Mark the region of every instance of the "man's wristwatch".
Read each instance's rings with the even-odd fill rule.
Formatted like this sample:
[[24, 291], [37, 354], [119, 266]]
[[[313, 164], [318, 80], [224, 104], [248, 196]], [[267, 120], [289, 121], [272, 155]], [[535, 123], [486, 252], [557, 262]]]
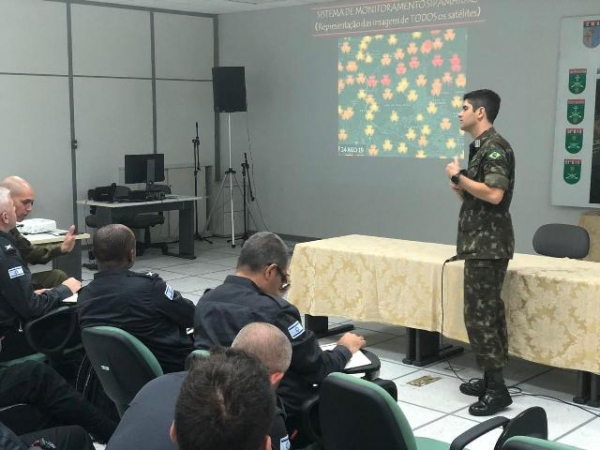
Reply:
[[449, 179], [453, 182], [451, 183], [458, 184], [459, 182], [460, 176], [467, 176], [467, 172], [468, 173], [466, 169], [462, 169], [456, 174], [454, 175]]

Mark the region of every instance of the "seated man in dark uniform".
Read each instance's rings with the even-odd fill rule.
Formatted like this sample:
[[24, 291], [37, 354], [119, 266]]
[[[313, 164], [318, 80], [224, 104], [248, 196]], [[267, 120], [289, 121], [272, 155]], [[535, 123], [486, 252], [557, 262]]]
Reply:
[[[146, 450], [177, 450], [177, 446], [170, 440], [168, 431], [174, 419], [176, 401], [187, 372], [179, 372], [164, 375], [150, 382], [140, 390], [125, 413], [105, 450], [128, 450], [134, 448], [142, 448]], [[232, 348], [236, 348], [256, 357], [267, 367], [272, 387], [276, 389], [291, 361], [292, 350], [290, 342], [279, 329], [270, 324], [257, 322], [248, 325], [242, 329], [232, 344]], [[272, 450], [290, 450], [290, 442], [285, 425], [285, 411], [281, 402], [278, 398], [276, 412], [269, 431]], [[214, 354], [223, 349], [213, 349]], [[201, 360], [194, 364], [203, 364]]]
[[0, 336], [3, 336], [0, 343], [3, 350], [0, 354], [0, 361], [7, 361], [34, 353], [33, 349], [29, 346], [22, 331], [25, 322], [43, 315], [60, 305], [61, 300], [71, 296], [80, 289], [81, 283], [73, 278], [69, 278], [53, 289], [34, 291], [31, 281], [31, 274], [26, 263], [21, 256], [16, 246], [16, 242], [10, 232], [16, 225], [16, 213], [14, 203], [7, 188], [0, 187]]
[[39, 431], [29, 434], [17, 436], [11, 430], [0, 422], [0, 448], [3, 450], [53, 450], [57, 449], [64, 450], [96, 450], [89, 436], [84, 429], [77, 426], [62, 426]]
[[79, 294], [77, 305], [77, 312], [81, 328], [103, 325], [116, 327], [129, 332], [145, 344], [156, 357], [165, 373], [180, 371], [184, 369], [185, 358], [193, 349], [192, 339], [185, 331], [193, 325], [194, 304], [190, 301], [184, 298], [155, 273], [137, 273], [130, 270], [134, 264], [136, 253], [136, 243], [134, 234], [128, 227], [118, 224], [113, 224], [98, 228], [93, 239], [93, 249], [99, 269], [94, 278]]
[[[10, 232], [16, 242], [16, 246], [25, 262], [29, 265], [40, 264], [44, 264], [61, 255], [71, 252], [75, 245], [75, 227], [73, 224], [69, 229], [62, 243], [58, 244], [34, 245], [21, 234], [16, 226]], [[16, 207], [17, 221], [23, 221], [33, 209], [35, 197], [35, 193], [32, 187], [27, 181], [20, 177], [16, 176], [10, 176], [3, 180], [0, 185], [8, 189]], [[49, 270], [32, 274], [32, 282], [34, 287], [51, 288], [59, 285], [69, 277], [62, 270]]]
[[243, 246], [237, 265], [236, 274], [226, 277], [224, 284], [206, 293], [197, 303], [194, 320], [195, 347], [208, 350], [213, 345], [230, 346], [237, 333], [246, 325], [253, 322], [265, 322], [273, 324], [285, 334], [292, 344], [293, 354], [291, 364], [277, 391], [283, 401], [288, 417], [288, 431], [298, 419], [302, 403], [316, 392], [314, 386], [322, 381], [329, 373], [343, 370], [351, 356], [366, 344], [364, 338], [352, 333], [346, 333], [341, 337], [333, 351], [322, 351], [314, 333], [303, 328], [299, 310], [281, 297], [288, 287], [286, 271], [288, 267], [288, 252], [285, 244], [277, 235], [267, 232], [259, 232], [250, 237]]
[[[78, 425], [98, 439], [107, 442], [118, 424], [103, 415], [101, 411], [88, 402], [55, 371], [44, 363], [33, 361], [28, 361], [23, 363], [15, 364], [8, 367], [0, 368], [0, 409], [8, 409], [4, 413], [5, 425], [10, 426], [12, 431], [20, 435], [27, 434], [34, 437], [41, 437], [45, 435], [36, 431], [52, 427]], [[11, 407], [20, 404], [27, 404], [33, 409], [20, 414], [10, 414]], [[66, 433], [58, 433], [59, 437]]]

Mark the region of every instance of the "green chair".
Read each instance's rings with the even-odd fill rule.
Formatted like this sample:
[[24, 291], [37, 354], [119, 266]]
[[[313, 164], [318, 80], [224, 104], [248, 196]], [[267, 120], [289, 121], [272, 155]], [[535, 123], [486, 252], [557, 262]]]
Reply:
[[187, 372], [196, 361], [201, 360], [210, 356], [210, 351], [201, 349], [194, 349], [186, 358], [184, 364], [184, 368]]
[[[323, 447], [327, 450], [358, 450], [376, 448], [380, 450], [457, 450], [466, 448], [468, 444], [491, 430], [511, 424], [529, 422], [530, 416], [523, 420], [516, 418], [512, 420], [500, 416], [491, 418], [468, 430], [459, 436], [450, 444], [433, 439], [414, 436], [410, 425], [398, 405], [386, 391], [374, 383], [342, 373], [332, 373], [321, 383], [319, 408]], [[543, 416], [534, 415], [543, 419], [541, 424], [531, 424], [534, 430], [543, 436], [547, 431], [547, 424], [544, 411]], [[522, 427], [514, 426], [510, 433], [526, 432]], [[503, 433], [502, 439], [508, 439], [509, 433]]]
[[149, 381], [163, 374], [160, 364], [150, 350], [139, 340], [129, 333], [116, 327], [106, 326], [96, 326], [83, 329], [81, 334], [84, 347], [87, 354], [106, 394], [115, 404], [121, 417], [131, 401], [142, 387]]
[[506, 443], [502, 446], [502, 450], [579, 450], [578, 448], [564, 444], [531, 437], [521, 436], [516, 436], [506, 441]]

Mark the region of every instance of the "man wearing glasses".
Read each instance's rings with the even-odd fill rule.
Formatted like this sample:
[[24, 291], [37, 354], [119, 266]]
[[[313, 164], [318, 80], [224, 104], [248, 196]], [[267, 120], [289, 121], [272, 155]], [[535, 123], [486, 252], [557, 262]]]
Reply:
[[309, 330], [304, 329], [299, 311], [282, 297], [290, 286], [287, 270], [289, 261], [287, 247], [280, 237], [271, 232], [258, 232], [245, 242], [238, 260], [235, 275], [228, 276], [222, 285], [205, 293], [196, 306], [194, 320], [195, 348], [208, 349], [215, 345], [230, 346], [237, 333], [246, 325], [253, 322], [268, 322], [279, 328], [289, 338], [292, 345], [292, 362], [277, 391], [283, 401], [288, 418], [288, 431], [297, 424], [302, 403], [316, 392], [315, 388], [329, 373], [342, 370], [352, 355], [366, 344], [365, 339], [353, 333], [345, 333], [332, 351], [322, 351], [315, 335]]

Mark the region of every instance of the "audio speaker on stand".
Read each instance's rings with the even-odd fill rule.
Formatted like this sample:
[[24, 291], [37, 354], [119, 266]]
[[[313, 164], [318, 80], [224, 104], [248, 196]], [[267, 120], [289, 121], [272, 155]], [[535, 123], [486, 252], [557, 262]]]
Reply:
[[245, 71], [244, 67], [216, 67], [212, 69], [213, 80], [214, 108], [215, 112], [223, 112], [227, 113], [247, 111], [245, 78]]

